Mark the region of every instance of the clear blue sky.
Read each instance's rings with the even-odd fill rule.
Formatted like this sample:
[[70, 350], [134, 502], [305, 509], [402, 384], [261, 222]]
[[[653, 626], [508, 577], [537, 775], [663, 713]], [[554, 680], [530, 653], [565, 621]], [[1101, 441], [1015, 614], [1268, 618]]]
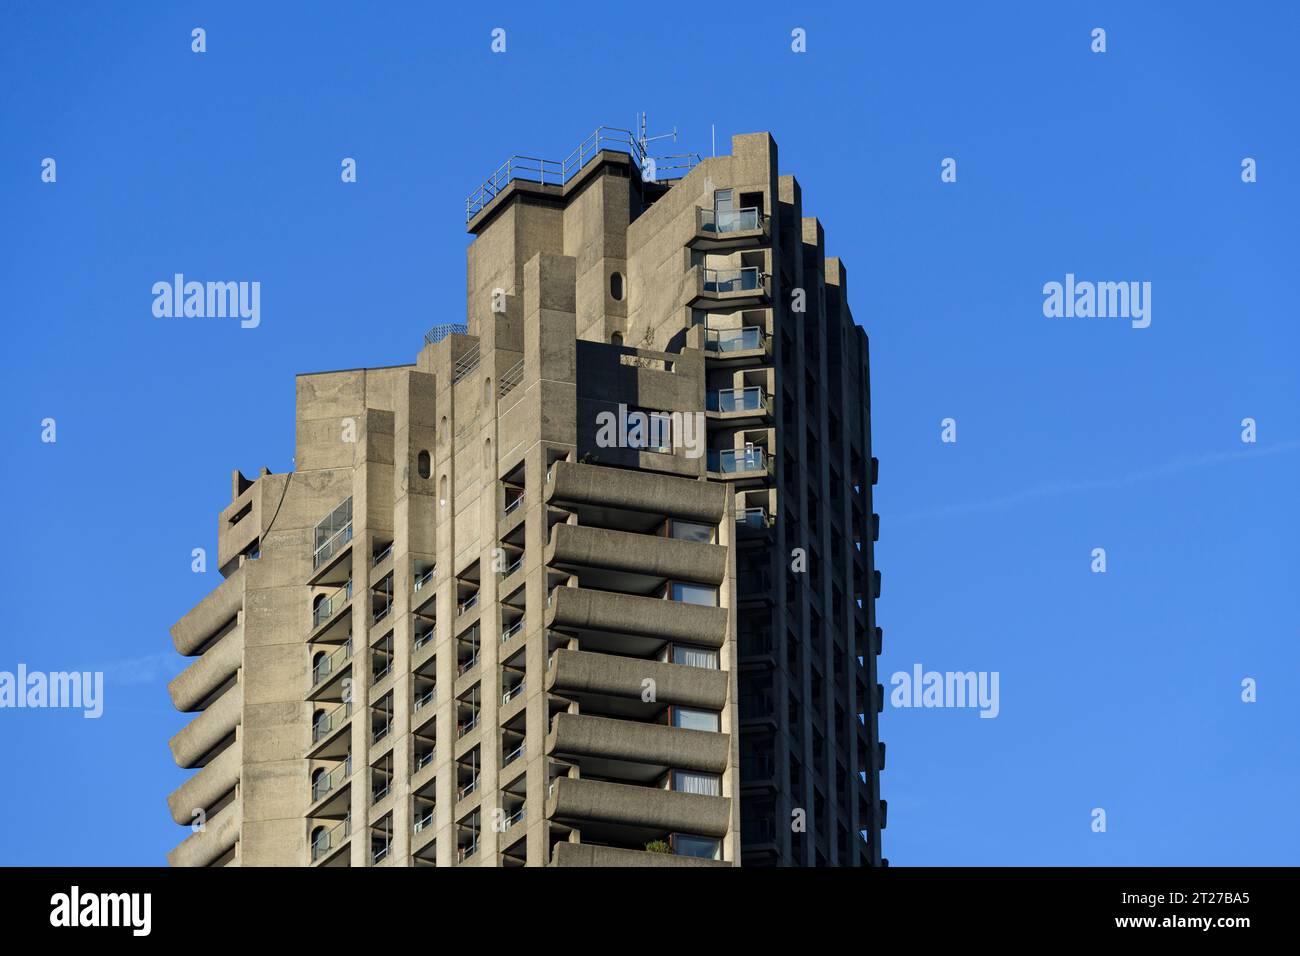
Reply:
[[[561, 157], [598, 124], [629, 126], [646, 109], [656, 132], [677, 125], [684, 149], [727, 152], [731, 134], [769, 129], [849, 274], [852, 310], [871, 338], [885, 649], [880, 668], [999, 671], [1002, 712], [885, 709], [880, 726], [888, 744], [886, 853], [895, 864], [1300, 864], [1300, 710], [1296, 533], [1300, 523], [1300, 389], [1297, 385], [1297, 11], [1292, 4], [1103, 3], [749, 4], [601, 5], [281, 4], [5, 4], [0, 19], [0, 281], [6, 313], [6, 373], [0, 381], [8, 542], [0, 560], [10, 608], [0, 640], [0, 669], [103, 669], [109, 674], [102, 720], [57, 711], [0, 711], [0, 863], [157, 864], [186, 833], [169, 821], [164, 796], [182, 781], [165, 743], [183, 723], [164, 687], [185, 662], [172, 652], [167, 628], [220, 580], [190, 572], [191, 548], [215, 550], [216, 512], [229, 501], [230, 469], [290, 468], [295, 372], [410, 362], [427, 326], [464, 319], [464, 196], [511, 152]], [[150, 286], [173, 275], [262, 282], [262, 327], [152, 317]], [[1152, 282], [1152, 325], [1042, 316], [1042, 285], [1070, 272], [1083, 279]], [[342, 157], [357, 158], [359, 183], [339, 183]], [[190, 52], [192, 27], [207, 28], [208, 53]], [[939, 442], [942, 418], [958, 420], [957, 444]], [[491, 28], [507, 29], [507, 53], [489, 52]], [[1258, 703], [1240, 702], [1242, 678], [1258, 679]], [[1257, 158], [1259, 182], [1241, 183], [1240, 161]], [[808, 53], [790, 52], [792, 28], [808, 30]], [[958, 182], [940, 183], [942, 158], [958, 160]], [[1107, 29], [1107, 53], [1090, 53], [1090, 30]], [[1257, 419], [1258, 443], [1242, 444], [1240, 420]], [[1091, 808], [1107, 809], [1107, 833], [1090, 832]], [[57, 184], [40, 182], [42, 158], [57, 159]], [[1107, 549], [1108, 572], [1089, 572], [1094, 547]], [[40, 443], [44, 417], [57, 419], [57, 444]]]

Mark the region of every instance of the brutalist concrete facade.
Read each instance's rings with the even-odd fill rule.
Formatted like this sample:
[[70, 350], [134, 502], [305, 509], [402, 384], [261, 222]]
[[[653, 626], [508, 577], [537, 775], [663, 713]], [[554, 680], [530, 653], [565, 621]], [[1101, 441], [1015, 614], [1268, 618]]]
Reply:
[[[798, 183], [779, 174], [771, 136], [735, 136], [732, 155], [706, 159], [676, 182], [645, 181], [627, 152], [600, 151], [562, 185], [513, 180], [469, 219], [467, 324], [433, 333], [412, 365], [299, 376], [295, 472], [233, 477], [232, 501], [218, 519], [222, 584], [172, 628], [177, 651], [197, 659], [170, 685], [175, 706], [197, 717], [170, 742], [177, 763], [198, 770], [168, 801], [177, 824], [203, 823], [169, 855], [173, 865], [518, 865], [587, 866], [869, 865], [881, 863], [878, 716], [876, 597], [867, 339], [849, 315], [844, 267], [825, 256], [819, 223], [803, 218]], [[674, 415], [669, 439], [610, 432], [638, 412]]]

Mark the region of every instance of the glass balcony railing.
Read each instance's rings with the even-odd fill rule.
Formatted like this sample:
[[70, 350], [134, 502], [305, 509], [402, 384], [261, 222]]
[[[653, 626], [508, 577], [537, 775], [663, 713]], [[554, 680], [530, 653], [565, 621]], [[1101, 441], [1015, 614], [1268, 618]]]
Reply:
[[478, 725], [479, 719], [476, 713], [467, 720], [462, 722], [458, 722], [457, 727], [457, 739], [462, 738], [474, 730]]
[[345, 584], [325, 598], [314, 605], [313, 610], [313, 628], [318, 627], [326, 621], [352, 597], [352, 583], [349, 579]]
[[326, 774], [321, 775], [312, 781], [312, 799], [314, 803], [343, 784], [352, 773], [352, 764], [350, 754], [343, 764]]
[[501, 643], [505, 643], [524, 630], [524, 618], [520, 619], [506, 626], [502, 631]]
[[761, 224], [761, 215], [757, 207], [746, 207], [738, 209], [701, 209], [701, 231], [721, 234], [758, 229]]
[[522, 807], [510, 815], [503, 821], [502, 830], [507, 830], [523, 821], [525, 816], [525, 808]]
[[467, 784], [458, 788], [458, 799], [463, 799], [473, 793], [477, 788], [479, 781], [477, 773]]
[[761, 328], [752, 325], [736, 329], [705, 329], [705, 351], [724, 353], [729, 352], [757, 350], [762, 348], [764, 343], [764, 334]]
[[314, 544], [313, 569], [318, 568], [341, 550], [352, 538], [352, 498], [350, 496], [315, 526], [314, 533]]
[[415, 698], [413, 708], [416, 712], [433, 701], [436, 695], [436, 687], [434, 687]]
[[757, 386], [752, 387], [709, 390], [706, 396], [706, 407], [708, 411], [725, 413], [736, 412], [756, 412], [768, 410], [768, 399], [763, 389]]
[[760, 448], [750, 448], [748, 449], [733, 449], [709, 450], [707, 454], [707, 466], [709, 471], [727, 474], [739, 473], [766, 472], [766, 459], [764, 450]]
[[750, 507], [738, 511], [736, 515], [736, 524], [739, 531], [746, 532], [759, 532], [771, 527], [772, 523], [771, 517], [763, 507]]
[[321, 714], [313, 721], [312, 732], [313, 743], [318, 742], [343, 725], [352, 716], [352, 703], [347, 701], [330, 711]]
[[458, 604], [458, 614], [464, 614], [473, 609], [479, 603], [479, 592], [475, 591], [474, 593]]
[[458, 862], [463, 862], [476, 854], [478, 847], [477, 839], [466, 846], [458, 848], [457, 857]]
[[477, 651], [469, 658], [458, 666], [457, 676], [462, 676], [475, 667], [478, 663], [479, 659]]
[[417, 772], [432, 763], [435, 758], [436, 752], [436, 748], [431, 748], [426, 751], [417, 752], [415, 756], [415, 763], [414, 770]]
[[521, 743], [520, 745], [505, 755], [502, 762], [503, 767], [509, 765], [524, 755], [525, 751], [525, 744]]
[[317, 861], [333, 850], [343, 845], [350, 836], [350, 814], [345, 817], [343, 821], [330, 829], [320, 833], [312, 841], [311, 850], [312, 862]]
[[512, 497], [508, 495], [503, 512], [503, 517], [508, 516], [523, 504], [525, 497], [524, 492], [520, 492]]
[[434, 639], [435, 629], [431, 628], [422, 634], [416, 636], [413, 645], [413, 649], [418, 651]]
[[502, 573], [502, 578], [507, 578], [520, 568], [523, 564], [524, 560], [524, 556], [521, 554], [505, 567]]
[[351, 658], [353, 651], [352, 641], [349, 637], [344, 644], [326, 657], [316, 663], [313, 667], [313, 685], [318, 684], [341, 667], [343, 663]]
[[525, 689], [525, 683], [522, 679], [518, 684], [503, 693], [502, 704], [504, 706], [508, 704], [523, 693]]
[[419, 833], [433, 825], [434, 817], [434, 810], [429, 808], [415, 818], [413, 828], [415, 833]]
[[756, 267], [744, 267], [736, 269], [703, 269], [704, 292], [727, 293], [756, 290], [760, 288], [760, 270]]
[[431, 582], [436, 571], [436, 567], [431, 567], [416, 578], [413, 585], [413, 592], [419, 592]]

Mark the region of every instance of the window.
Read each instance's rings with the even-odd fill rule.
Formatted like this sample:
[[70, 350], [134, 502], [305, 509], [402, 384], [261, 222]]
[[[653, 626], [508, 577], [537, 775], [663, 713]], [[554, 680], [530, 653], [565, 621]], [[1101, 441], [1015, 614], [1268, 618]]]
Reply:
[[672, 726], [679, 728], [715, 732], [720, 732], [720, 715], [711, 711], [679, 707], [672, 707]]
[[421, 450], [418, 455], [417, 460], [417, 470], [418, 474], [421, 479], [428, 479], [431, 474], [431, 459], [428, 450]]
[[717, 670], [719, 666], [718, 650], [684, 645], [674, 645], [672, 649], [671, 662], [675, 664]]
[[671, 787], [672, 791], [713, 796], [720, 796], [720, 777], [715, 774], [703, 773], [688, 771], [672, 771], [671, 776]]
[[720, 858], [721, 843], [719, 839], [686, 834], [674, 833], [671, 837], [670, 842], [673, 852], [677, 855], [716, 860]]
[[624, 341], [622, 333], [617, 331], [611, 334], [611, 344], [620, 347], [623, 345]]
[[705, 543], [712, 543], [715, 528], [711, 525], [674, 519], [670, 519], [668, 523], [668, 533], [670, 537], [681, 540], [695, 541]]
[[712, 606], [717, 606], [718, 597], [716, 588], [708, 586], [679, 582], [671, 582], [669, 593], [672, 600], [699, 605]]
[[613, 271], [610, 276], [610, 295], [616, 301], [622, 301], [624, 297], [624, 280], [622, 274], [617, 271]]

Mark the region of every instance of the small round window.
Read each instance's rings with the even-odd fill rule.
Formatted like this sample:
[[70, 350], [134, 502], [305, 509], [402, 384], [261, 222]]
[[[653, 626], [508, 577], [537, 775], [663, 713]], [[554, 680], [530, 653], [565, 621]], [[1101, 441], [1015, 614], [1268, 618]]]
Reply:
[[624, 297], [624, 278], [620, 272], [614, 271], [610, 276], [610, 295], [616, 301], [622, 301]]
[[417, 471], [421, 479], [428, 479], [431, 474], [431, 461], [429, 452], [426, 450], [421, 450], [418, 455], [417, 462]]

